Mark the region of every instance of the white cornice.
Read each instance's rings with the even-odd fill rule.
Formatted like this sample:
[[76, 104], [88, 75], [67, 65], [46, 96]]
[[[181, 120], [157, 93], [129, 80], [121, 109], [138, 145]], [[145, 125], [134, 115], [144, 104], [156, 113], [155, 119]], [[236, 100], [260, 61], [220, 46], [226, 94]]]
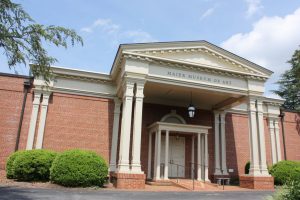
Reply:
[[225, 75], [225, 76], [242, 78], [260, 80], [264, 81], [269, 77], [262, 75], [254, 74], [241, 72], [232, 70], [217, 69], [211, 66], [207, 65], [200, 65], [198, 64], [185, 61], [174, 60], [166, 58], [159, 57], [148, 55], [139, 54], [125, 51], [124, 53], [123, 51], [123, 57], [133, 59], [156, 63], [179, 68], [184, 69], [186, 69], [198, 71], [203, 71], [215, 74]]
[[181, 51], [179, 50], [187, 51], [191, 50], [192, 51], [203, 48], [205, 51], [211, 55], [216, 56], [221, 59], [227, 60], [232, 63], [232, 62], [239, 66], [243, 67], [250, 68], [258, 73], [262, 73], [268, 77], [274, 72], [267, 69], [252, 62], [230, 52], [222, 48], [203, 40], [199, 41], [192, 41], [170, 42], [159, 42], [151, 43], [129, 44], [121, 44], [119, 47], [111, 72], [112, 76], [114, 74], [119, 61], [122, 57], [122, 51], [139, 52], [155, 51], [161, 54], [161, 51], [165, 51], [174, 50]]
[[51, 66], [51, 68], [55, 76], [58, 77], [68, 78], [78, 80], [88, 80], [94, 82], [102, 82], [100, 83], [112, 82], [111, 76], [109, 74], [105, 74], [96, 72], [80, 70], [76, 69], [63, 68], [61, 67]]
[[285, 100], [283, 99], [277, 99], [273, 98], [265, 97], [263, 101], [264, 104], [278, 106], [280, 107], [283, 103], [284, 105]]
[[81, 70], [75, 69], [63, 68], [61, 67], [51, 66], [52, 71], [53, 71], [55, 79], [56, 78], [64, 78], [68, 79], [85, 81], [99, 83], [110, 83], [112, 84], [113, 82], [110, 75], [106, 74], [88, 71]]

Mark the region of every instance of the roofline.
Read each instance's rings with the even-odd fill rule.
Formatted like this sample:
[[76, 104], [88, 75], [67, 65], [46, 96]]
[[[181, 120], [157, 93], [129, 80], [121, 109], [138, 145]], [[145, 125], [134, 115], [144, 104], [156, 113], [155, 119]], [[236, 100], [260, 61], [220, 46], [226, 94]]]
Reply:
[[174, 47], [179, 44], [190, 43], [201, 43], [209, 45], [216, 49], [224, 52], [229, 55], [234, 57], [239, 60], [247, 63], [255, 68], [257, 68], [266, 72], [269, 76], [273, 74], [274, 72], [253, 62], [244, 58], [229, 51], [223, 48], [216, 45], [205, 40], [197, 40], [193, 41], [177, 41], [159, 42], [139, 43], [128, 43], [120, 44], [118, 48], [117, 52], [115, 56], [114, 61], [111, 68], [110, 72], [111, 76], [114, 70], [114, 66], [115, 66], [119, 56], [120, 56], [120, 52], [124, 49], [124, 50], [129, 47], [136, 47], [146, 45], [154, 47], [159, 47], [156, 45], [165, 44], [174, 45]]
[[22, 78], [29, 79], [33, 78], [33, 76], [23, 75], [21, 75], [9, 73], [0, 72], [0, 76], [4, 76], [18, 78]]
[[272, 103], [283, 104], [285, 101], [285, 99], [279, 99], [275, 98], [265, 97], [265, 99], [263, 101], [266, 103]]
[[52, 69], [54, 74], [70, 75], [84, 77], [89, 78], [104, 79], [110, 81], [111, 79], [111, 78], [110, 74], [97, 72], [84, 70], [68, 68], [55, 66], [51, 66], [51, 70]]

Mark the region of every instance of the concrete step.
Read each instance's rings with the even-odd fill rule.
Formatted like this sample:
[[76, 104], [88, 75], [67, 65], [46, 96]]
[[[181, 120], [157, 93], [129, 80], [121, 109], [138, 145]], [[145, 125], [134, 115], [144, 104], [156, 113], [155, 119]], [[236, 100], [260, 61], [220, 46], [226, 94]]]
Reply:
[[172, 186], [175, 184], [173, 182], [169, 181], [146, 181], [146, 184], [150, 185], [161, 186]]
[[191, 191], [201, 191], [212, 189], [218, 188], [216, 184], [194, 180], [194, 182], [193, 184], [193, 180], [187, 179], [172, 179], [171, 181], [175, 184], [179, 186], [180, 187], [184, 188]]

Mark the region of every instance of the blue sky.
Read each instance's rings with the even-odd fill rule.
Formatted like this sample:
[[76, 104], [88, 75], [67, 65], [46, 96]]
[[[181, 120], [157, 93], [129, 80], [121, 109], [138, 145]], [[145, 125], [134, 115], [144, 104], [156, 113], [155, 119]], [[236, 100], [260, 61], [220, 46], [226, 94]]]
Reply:
[[[286, 61], [290, 58], [294, 50], [300, 47], [300, 0], [218, 0], [129, 0], [111, 0], [107, 1], [87, 0], [16, 0], [15, 2], [22, 4], [25, 10], [39, 23], [47, 25], [58, 25], [74, 29], [84, 38], [84, 47], [78, 46], [66, 50], [47, 46], [50, 55], [55, 57], [60, 61], [55, 65], [72, 68], [108, 73], [111, 67], [118, 45], [122, 43], [164, 41], [206, 40], [246, 58], [275, 72], [271, 79], [267, 83], [267, 95], [272, 96], [269, 91], [276, 88], [274, 83], [282, 72], [288, 68]], [[11, 72], [6, 65], [4, 56], [0, 54], [0, 72]], [[28, 69], [23, 66], [19, 66], [15, 69], [21, 74], [26, 74]]]

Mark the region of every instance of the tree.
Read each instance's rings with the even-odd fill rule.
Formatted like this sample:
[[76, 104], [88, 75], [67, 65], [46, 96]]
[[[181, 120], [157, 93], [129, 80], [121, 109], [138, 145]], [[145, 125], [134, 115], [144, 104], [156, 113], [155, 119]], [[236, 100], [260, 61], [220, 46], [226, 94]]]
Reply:
[[291, 65], [291, 69], [287, 70], [286, 72], [282, 74], [281, 79], [277, 82], [279, 85], [279, 89], [274, 91], [276, 94], [285, 99], [285, 103], [283, 105], [284, 108], [292, 110], [296, 110], [300, 111], [300, 50], [296, 50], [293, 55], [291, 59], [287, 62]]
[[9, 69], [14, 67], [18, 64], [24, 64], [25, 66], [29, 63], [33, 63], [34, 67], [31, 68], [32, 76], [41, 77], [47, 82], [49, 82], [52, 76], [50, 65], [51, 65], [58, 60], [53, 57], [49, 56], [42, 43], [46, 43], [53, 44], [58, 47], [62, 47], [67, 48], [69, 41], [73, 47], [75, 43], [79, 43], [83, 46], [83, 39], [73, 30], [58, 26], [46, 26], [36, 23], [23, 9], [21, 5], [11, 2], [11, 0], [0, 0], [0, 48], [4, 50], [4, 55], [7, 57]]

